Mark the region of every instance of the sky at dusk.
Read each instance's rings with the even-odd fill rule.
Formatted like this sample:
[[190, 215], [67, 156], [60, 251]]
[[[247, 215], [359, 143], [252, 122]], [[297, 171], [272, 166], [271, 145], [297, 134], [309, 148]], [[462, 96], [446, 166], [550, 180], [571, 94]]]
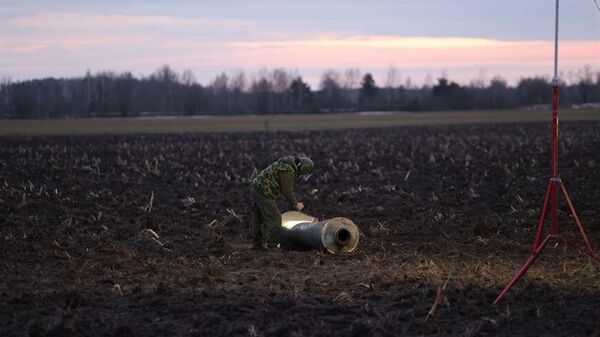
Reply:
[[[520, 78], [537, 75], [551, 76], [553, 68], [554, 0], [460, 1], [439, 0], [353, 1], [283, 1], [279, 0], [223, 1], [63, 1], [0, 0], [0, 76], [18, 80], [47, 77], [75, 77], [104, 70], [130, 71], [137, 76], [147, 76], [166, 63], [177, 71], [191, 70], [201, 84], [208, 84], [217, 74], [245, 70], [250, 78], [264, 68], [281, 67], [296, 71], [316, 88], [323, 70], [332, 68], [341, 71], [353, 67], [374, 74], [378, 84], [383, 85], [390, 65], [397, 68], [403, 84], [409, 76], [413, 84], [422, 84], [428, 79], [444, 75], [465, 85], [475, 78], [486, 81], [499, 74], [513, 84]], [[592, 0], [561, 0], [559, 63], [562, 78], [569, 81], [586, 65], [600, 72], [600, 12]]]

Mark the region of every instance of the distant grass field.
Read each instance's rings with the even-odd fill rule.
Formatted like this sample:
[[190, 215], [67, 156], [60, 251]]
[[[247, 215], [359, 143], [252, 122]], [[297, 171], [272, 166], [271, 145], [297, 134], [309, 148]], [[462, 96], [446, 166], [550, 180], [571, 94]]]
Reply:
[[[551, 111], [542, 110], [498, 110], [492, 111], [414, 112], [354, 114], [273, 115], [263, 116], [210, 116], [119, 118], [66, 119], [56, 120], [0, 120], [0, 135], [65, 135], [88, 134], [169, 133], [210, 132], [275, 131], [314, 129], [337, 129], [427, 125], [476, 124], [485, 124], [523, 122], [551, 122]], [[600, 121], [600, 109], [566, 110], [559, 111], [561, 121]]]

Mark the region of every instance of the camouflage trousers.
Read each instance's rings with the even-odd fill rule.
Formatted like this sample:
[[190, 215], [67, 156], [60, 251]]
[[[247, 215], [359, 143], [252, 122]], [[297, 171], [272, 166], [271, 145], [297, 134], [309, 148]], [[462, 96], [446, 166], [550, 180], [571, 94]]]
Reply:
[[254, 202], [253, 206], [254, 218], [254, 222], [253, 243], [256, 248], [271, 248], [276, 246], [280, 243], [282, 228], [282, 218], [275, 199], [268, 198], [258, 191], [253, 188], [253, 196]]

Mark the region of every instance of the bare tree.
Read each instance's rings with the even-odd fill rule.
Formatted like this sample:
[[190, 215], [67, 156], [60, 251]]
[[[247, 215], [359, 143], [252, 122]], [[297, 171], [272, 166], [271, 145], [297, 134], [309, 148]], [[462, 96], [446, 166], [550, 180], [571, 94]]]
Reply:
[[226, 114], [230, 114], [229, 89], [228, 91], [229, 79], [228, 74], [222, 73], [215, 77], [210, 86], [214, 99], [214, 105], [217, 111], [222, 111]]
[[254, 111], [259, 114], [269, 114], [273, 113], [273, 104], [272, 100], [273, 88], [272, 84], [267, 77], [260, 77], [252, 82], [250, 91], [254, 95], [255, 99], [255, 107]]
[[273, 87], [273, 91], [276, 93], [282, 93], [286, 91], [289, 87], [292, 80], [292, 75], [282, 68], [277, 68], [272, 71], [271, 75]]
[[[479, 89], [482, 89], [486, 87], [487, 79], [487, 75], [485, 69], [481, 68], [480, 68], [478, 72], [478, 77], [474, 79], [472, 79], [470, 83], [471, 87]], [[446, 78], [448, 77], [443, 77]]]
[[509, 107], [511, 103], [507, 95], [507, 89], [508, 85], [506, 80], [499, 76], [494, 76], [490, 82], [490, 84], [487, 90], [489, 93], [488, 99], [489, 99], [485, 107], [493, 109], [500, 109], [504, 108]]
[[163, 113], [167, 113], [171, 109], [173, 93], [173, 88], [174, 84], [178, 82], [179, 75], [175, 71], [170, 68], [170, 66], [165, 64], [157, 69], [155, 73], [150, 77], [158, 81], [161, 85], [163, 94], [162, 95], [163, 100], [162, 109]]
[[243, 98], [244, 98], [244, 92], [247, 86], [245, 73], [240, 69], [232, 71], [228, 87], [230, 91], [230, 108], [234, 114], [241, 113], [245, 110]]
[[397, 94], [398, 88], [401, 82], [400, 70], [394, 65], [390, 65], [387, 71], [385, 85], [385, 89], [386, 105], [389, 110], [398, 110], [397, 101]]
[[93, 89], [93, 78], [89, 70], [87, 70], [82, 82], [83, 104], [82, 108], [88, 118], [92, 111], [92, 100], [94, 96]]
[[229, 82], [229, 78], [227, 74], [223, 73], [221, 73], [215, 77], [210, 86], [214, 91], [218, 92], [222, 92], [227, 91], [228, 86]]
[[590, 85], [593, 84], [594, 80], [594, 75], [591, 67], [588, 63], [588, 65], [586, 65], [581, 69], [576, 72], [576, 83], [581, 84], [586, 84]]
[[3, 117], [10, 116], [11, 111], [10, 110], [11, 94], [12, 84], [12, 80], [10, 76], [3, 76], [0, 80], [0, 98], [2, 98], [1, 102], [0, 116]]
[[407, 76], [404, 82], [404, 87], [407, 89], [412, 89], [412, 78], [409, 76]]
[[196, 78], [194, 74], [191, 70], [187, 69], [183, 71], [180, 79], [180, 83], [184, 84], [185, 86], [189, 87], [196, 83], [197, 82]]
[[290, 97], [289, 88], [291, 84], [293, 78], [293, 74], [285, 69], [281, 68], [277, 68], [272, 71], [271, 75], [273, 87], [274, 95], [274, 100], [273, 100], [275, 112], [278, 113], [284, 113], [292, 110], [292, 103]]
[[350, 104], [352, 110], [355, 110], [355, 108], [358, 104], [358, 92], [357, 88], [359, 88], [362, 76], [360, 69], [356, 67], [347, 68], [344, 72], [340, 83], [343, 89], [342, 94], [347, 102]]
[[344, 89], [355, 89], [359, 87], [360, 83], [362, 77], [360, 69], [356, 67], [352, 67], [354, 68], [349, 68], [344, 71], [344, 76], [341, 84]]
[[246, 90], [247, 82], [246, 75], [243, 70], [238, 69], [233, 71], [232, 72], [230, 78], [229, 84], [229, 88], [230, 90], [236, 92], [234, 91], [242, 92]]
[[577, 74], [577, 90], [579, 98], [583, 103], [589, 103], [594, 101], [600, 99], [600, 94], [598, 94], [598, 88], [595, 88], [594, 83], [594, 75], [592, 69], [590, 65], [585, 65]]
[[322, 106], [326, 111], [330, 112], [334, 112], [340, 109], [342, 105], [342, 99], [341, 94], [342, 92], [340, 84], [340, 75], [336, 70], [332, 69], [328, 69], [322, 74], [320, 86], [321, 92], [321, 102]]
[[398, 68], [394, 65], [390, 65], [388, 68], [386, 75], [385, 87], [388, 88], [395, 88], [399, 86], [401, 82], [401, 74]]
[[423, 88], [432, 88], [433, 86], [433, 79], [431, 74], [429, 73], [427, 73], [424, 81]]
[[[95, 112], [101, 115], [105, 115], [117, 110], [114, 86], [114, 81], [117, 76], [115, 72], [107, 70], [106, 71], [102, 71], [96, 74], [96, 79], [97, 77], [95, 88], [91, 90], [96, 93], [96, 97], [94, 99]], [[112, 112], [111, 110], [114, 108]]]
[[179, 75], [168, 65], [166, 64], [158, 68], [152, 76], [157, 80], [164, 83], [173, 83], [178, 82]]
[[116, 90], [117, 88], [118, 106], [122, 117], [127, 117], [130, 113], [132, 109], [132, 95], [134, 79], [130, 72], [123, 72], [117, 79]]

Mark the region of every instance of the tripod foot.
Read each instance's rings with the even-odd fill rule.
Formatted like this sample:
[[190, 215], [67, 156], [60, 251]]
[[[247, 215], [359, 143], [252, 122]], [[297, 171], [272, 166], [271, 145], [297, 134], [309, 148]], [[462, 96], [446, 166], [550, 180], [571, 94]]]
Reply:
[[552, 235], [548, 235], [539, 246], [533, 253], [517, 273], [515, 276], [504, 289], [493, 303], [498, 304], [503, 298], [506, 294], [520, 279], [526, 272], [537, 258], [542, 251], [553, 236]]
[[596, 262], [600, 263], [600, 256], [599, 256], [593, 251], [586, 249], [584, 249], [584, 253], [589, 257], [593, 259]]
[[561, 235], [561, 237], [565, 242], [581, 252], [591, 258], [596, 262], [600, 262], [600, 256], [598, 256], [590, 246], [585, 245], [585, 246], [578, 245], [572, 238], [566, 235]]

